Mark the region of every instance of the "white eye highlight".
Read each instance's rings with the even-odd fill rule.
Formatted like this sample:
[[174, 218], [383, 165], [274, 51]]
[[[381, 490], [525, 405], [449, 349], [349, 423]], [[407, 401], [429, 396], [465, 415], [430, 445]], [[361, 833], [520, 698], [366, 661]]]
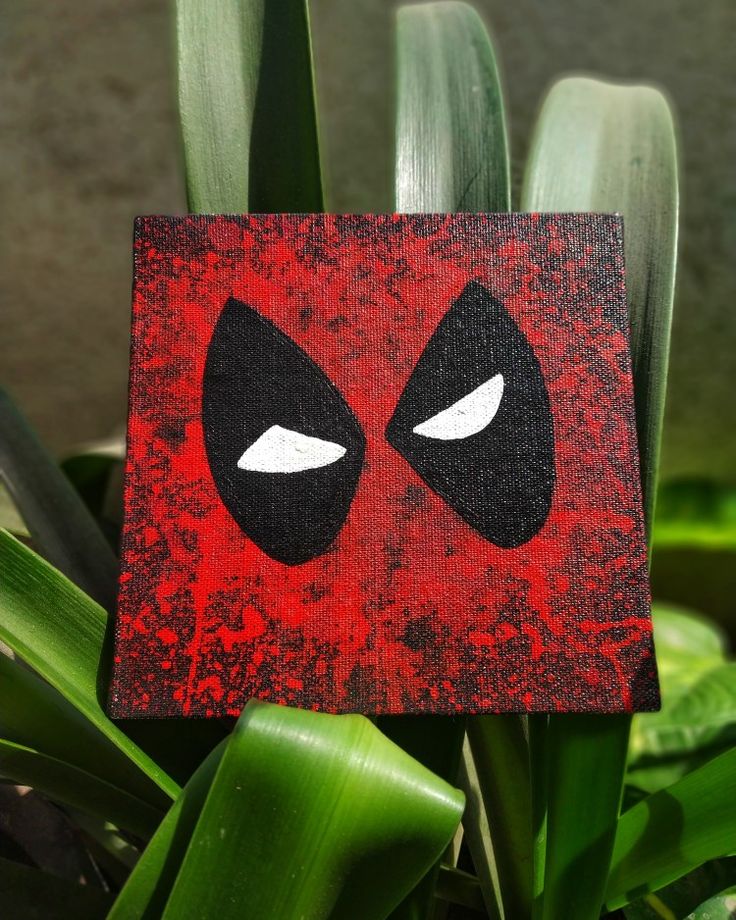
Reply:
[[247, 448], [238, 461], [237, 468], [248, 471], [274, 473], [294, 473], [327, 466], [341, 459], [346, 454], [346, 448], [336, 443], [324, 440], [274, 425], [262, 434], [251, 446]]
[[504, 379], [502, 374], [497, 374], [446, 409], [436, 414], [413, 428], [414, 433], [425, 437], [443, 440], [456, 440], [466, 438], [483, 430], [494, 418], [498, 410], [504, 391]]

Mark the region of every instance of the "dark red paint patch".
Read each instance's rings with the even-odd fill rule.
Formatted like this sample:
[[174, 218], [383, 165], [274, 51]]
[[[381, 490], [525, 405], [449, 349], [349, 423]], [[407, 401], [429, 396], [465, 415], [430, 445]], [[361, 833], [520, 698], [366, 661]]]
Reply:
[[[114, 716], [210, 716], [238, 713], [250, 697], [330, 711], [382, 712], [629, 711], [658, 708], [633, 412], [620, 220], [611, 216], [577, 215], [273, 216], [144, 218], [136, 222], [134, 305], [126, 508], [114, 679], [108, 708]], [[327, 551], [299, 565], [278, 563], [247, 537], [224, 506], [209, 467], [202, 426], [202, 381], [212, 331], [230, 296], [247, 304], [293, 340], [326, 373], [360, 424], [366, 441], [362, 470], [347, 518]], [[386, 439], [386, 429], [417, 361], [452, 303], [470, 281], [482, 284], [503, 305], [536, 354], [553, 414], [555, 481], [550, 513], [536, 535], [510, 550], [491, 544], [432, 489]]]

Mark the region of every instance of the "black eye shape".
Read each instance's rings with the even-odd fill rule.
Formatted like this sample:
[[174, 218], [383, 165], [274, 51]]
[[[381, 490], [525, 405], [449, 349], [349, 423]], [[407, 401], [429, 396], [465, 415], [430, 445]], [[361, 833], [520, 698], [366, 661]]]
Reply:
[[347, 516], [363, 463], [366, 439], [346, 402], [319, 366], [292, 340], [250, 306], [229, 297], [215, 326], [208, 350], [203, 381], [202, 418], [206, 451], [213, 478], [223, 503], [245, 534], [273, 559], [289, 565], [303, 563], [325, 552], [336, 538]]
[[487, 540], [503, 548], [514, 548], [528, 541], [541, 529], [550, 511], [555, 478], [553, 421], [548, 397], [538, 360], [525, 337], [503, 305], [481, 285], [471, 281], [446, 313], [419, 359], [385, 432], [388, 441], [434, 491]]

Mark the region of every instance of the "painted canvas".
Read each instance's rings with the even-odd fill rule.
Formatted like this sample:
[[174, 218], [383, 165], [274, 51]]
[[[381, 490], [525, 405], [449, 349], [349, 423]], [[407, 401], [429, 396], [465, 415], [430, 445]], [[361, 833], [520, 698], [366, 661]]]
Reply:
[[250, 697], [331, 712], [446, 713], [652, 710], [658, 703], [630, 368], [621, 221], [613, 215], [280, 215], [145, 217], [136, 221], [131, 380], [124, 527], [111, 715], [133, 717], [237, 715]]

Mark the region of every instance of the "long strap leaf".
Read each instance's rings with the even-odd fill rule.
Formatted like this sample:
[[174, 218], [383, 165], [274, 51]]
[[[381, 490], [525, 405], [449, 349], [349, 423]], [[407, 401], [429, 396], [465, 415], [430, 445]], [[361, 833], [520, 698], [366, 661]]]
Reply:
[[[59, 692], [19, 662], [0, 653], [0, 736], [14, 743], [28, 747], [89, 773], [159, 808], [165, 808], [169, 799], [135, 764], [128, 755]], [[4, 609], [0, 603], [0, 617]]]
[[736, 845], [736, 747], [715, 758], [669, 787], [646, 798], [624, 814], [619, 821], [605, 898], [607, 909], [613, 910], [662, 887], [709, 860], [732, 853]]
[[56, 801], [79, 809], [113, 823], [119, 827], [145, 838], [154, 832], [162, 817], [163, 813], [132, 795], [79, 768], [24, 746], [0, 738], [0, 777], [13, 783], [30, 786]]
[[[532, 825], [528, 745], [522, 721], [517, 715], [481, 716], [469, 719], [467, 730], [469, 745], [475, 767], [477, 790], [488, 824], [488, 836], [481, 849], [493, 866], [492, 878], [495, 889], [495, 899], [504, 917], [522, 920], [531, 915], [533, 854], [531, 829]], [[476, 860], [476, 868], [479, 874], [487, 871], [480, 860]], [[474, 860], [479, 850], [471, 844]], [[475, 786], [470, 772], [470, 787]]]
[[[165, 911], [164, 920], [186, 916], [241, 918], [244, 911], [263, 920], [291, 917], [339, 920], [370, 920], [386, 916], [438, 858], [451, 839], [462, 813], [463, 795], [423, 767], [386, 738], [365, 717], [327, 715], [252, 701], [245, 709], [226, 748]], [[273, 884], [273, 866], [279, 866], [279, 884]]]
[[503, 100], [493, 48], [482, 20], [470, 5], [453, 0], [400, 7], [397, 20], [398, 88], [397, 102], [395, 203], [397, 212], [507, 211], [509, 207], [509, 172], [507, 140]]
[[179, 107], [184, 147], [189, 207], [194, 212], [229, 213], [295, 211], [321, 211], [322, 198], [307, 1], [269, 2], [260, 0], [176, 0]]
[[117, 562], [111, 548], [88, 509], [58, 465], [41, 444], [35, 433], [4, 391], [0, 390], [0, 477], [5, 483], [39, 551], [46, 559], [109, 611], [114, 604], [117, 580]]
[[[635, 394], [646, 521], [651, 528], [660, 434], [664, 405], [676, 255], [677, 181], [674, 136], [669, 108], [660, 93], [647, 87], [618, 87], [583, 78], [568, 78], [555, 85], [548, 95], [538, 121], [525, 176], [522, 209], [532, 211], [587, 211], [620, 212], [624, 215], [628, 302], [631, 320]], [[570, 920], [591, 920], [599, 915], [620, 803], [630, 723], [629, 717], [566, 716], [551, 716], [547, 727], [537, 720], [532, 723], [532, 733], [547, 732], [547, 739], [535, 738], [533, 748], [547, 751], [547, 809], [537, 803], [534, 810], [539, 828], [546, 833], [545, 896], [536, 904], [536, 915], [551, 920], [563, 915]]]
[[164, 793], [173, 799], [180, 787], [107, 717], [98, 701], [105, 687], [97, 687], [107, 618], [104, 610], [50, 565], [4, 531], [0, 531], [0, 638], [20, 657], [29, 664], [115, 745]]
[[208, 756], [197, 769], [181, 792], [156, 831], [116, 900], [106, 920], [159, 920], [177, 876], [195, 826], [198, 820], [215, 774], [223, 755], [227, 741], [223, 741]]

